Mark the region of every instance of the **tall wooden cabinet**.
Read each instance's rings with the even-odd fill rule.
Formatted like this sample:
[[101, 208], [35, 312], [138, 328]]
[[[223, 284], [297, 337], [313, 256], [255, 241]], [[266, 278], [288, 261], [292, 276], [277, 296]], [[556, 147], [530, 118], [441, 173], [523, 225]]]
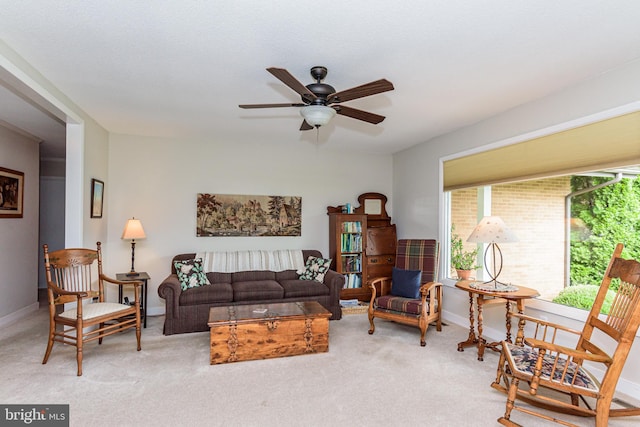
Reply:
[[365, 251], [367, 262], [367, 283], [378, 277], [391, 277], [392, 273], [392, 269], [395, 265], [396, 250], [397, 242], [396, 226], [394, 224], [375, 227], [368, 227], [367, 232], [367, 243]]
[[366, 244], [367, 216], [362, 214], [329, 213], [329, 255], [332, 260], [332, 269], [345, 276], [345, 284], [340, 294], [341, 299], [357, 299], [365, 301], [371, 294], [366, 285], [367, 278], [366, 267], [367, 266], [365, 252]]
[[390, 277], [395, 261], [397, 240], [396, 229], [386, 211], [387, 198], [381, 193], [364, 193], [357, 198], [361, 205], [351, 214], [341, 213], [345, 206], [328, 207], [327, 211], [330, 217], [329, 234], [329, 250], [332, 260], [332, 268], [345, 276], [345, 285], [341, 293], [341, 299], [357, 299], [361, 301], [368, 301], [371, 297], [371, 292], [367, 284], [374, 278], [385, 276]]
[[392, 269], [395, 265], [395, 261], [397, 241], [396, 225], [391, 223], [391, 217], [387, 214], [386, 209], [387, 197], [380, 193], [363, 193], [358, 198], [360, 206], [354, 210], [357, 213], [365, 213], [367, 216], [367, 244], [365, 250], [365, 254], [367, 262], [366, 273], [367, 271], [367, 283], [378, 277], [391, 277], [392, 273]]

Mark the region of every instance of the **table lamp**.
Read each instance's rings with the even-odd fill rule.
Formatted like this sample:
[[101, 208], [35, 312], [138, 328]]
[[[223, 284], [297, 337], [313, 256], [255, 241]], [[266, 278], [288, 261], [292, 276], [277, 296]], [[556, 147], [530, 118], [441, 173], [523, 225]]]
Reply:
[[[467, 241], [471, 243], [489, 243], [484, 252], [484, 265], [491, 279], [483, 283], [492, 284], [498, 289], [498, 285], [507, 286], [506, 284], [498, 281], [497, 279], [502, 270], [503, 260], [502, 253], [498, 243], [506, 243], [517, 242], [518, 240], [514, 233], [508, 228], [500, 217], [496, 216], [485, 216], [472, 232]], [[492, 259], [493, 271], [490, 272], [487, 261], [487, 257], [490, 247], [492, 251]]]
[[131, 240], [131, 249], [132, 253], [131, 258], [131, 271], [126, 276], [137, 276], [138, 274], [135, 270], [134, 266], [135, 252], [135, 239], [145, 239], [146, 237], [145, 233], [140, 220], [133, 218], [128, 220], [123, 231], [121, 239], [126, 240]]

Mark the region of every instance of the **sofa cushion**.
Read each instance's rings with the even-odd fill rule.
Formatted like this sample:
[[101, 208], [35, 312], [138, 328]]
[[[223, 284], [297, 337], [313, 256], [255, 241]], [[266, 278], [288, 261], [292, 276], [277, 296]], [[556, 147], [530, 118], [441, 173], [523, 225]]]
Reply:
[[205, 304], [225, 302], [233, 302], [233, 291], [230, 283], [217, 283], [209, 286], [205, 286], [190, 288], [180, 293], [179, 300], [179, 305], [184, 306]]
[[175, 269], [183, 291], [188, 289], [206, 285], [210, 285], [210, 283], [203, 271], [201, 259], [192, 259], [190, 260], [174, 261]]
[[274, 271], [264, 270], [254, 270], [252, 271], [247, 271], [237, 272], [231, 273], [232, 278], [231, 282], [241, 282], [261, 280], [267, 280], [276, 281], [276, 274]]
[[310, 297], [330, 294], [329, 288], [323, 283], [316, 281], [292, 279], [288, 280], [278, 280], [284, 291], [284, 297], [289, 298]]
[[232, 281], [232, 274], [230, 273], [212, 272], [207, 272], [206, 275], [208, 279], [211, 284], [221, 283], [225, 283], [230, 284]]
[[310, 256], [307, 260], [304, 269], [299, 271], [300, 274], [299, 279], [302, 280], [314, 280], [319, 282], [323, 282], [325, 274], [330, 268], [331, 263], [332, 259], [327, 259], [316, 257]]
[[237, 302], [242, 301], [265, 300], [270, 299], [282, 299], [284, 296], [284, 289], [279, 283], [274, 280], [251, 280], [247, 281], [235, 281], [231, 284], [233, 291], [233, 300]]
[[275, 279], [276, 281], [281, 282], [284, 280], [297, 280], [299, 279], [299, 275], [297, 271], [295, 270], [287, 270], [280, 272], [276, 272]]

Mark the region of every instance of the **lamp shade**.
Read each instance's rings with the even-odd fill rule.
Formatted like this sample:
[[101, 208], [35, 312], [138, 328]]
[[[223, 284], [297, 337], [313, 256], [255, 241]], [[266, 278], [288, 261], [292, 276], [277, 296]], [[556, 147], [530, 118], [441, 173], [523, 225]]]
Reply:
[[475, 228], [467, 240], [467, 242], [474, 243], [508, 243], [517, 242], [518, 240], [514, 233], [508, 228], [500, 217], [496, 216], [485, 216]]
[[143, 227], [140, 220], [133, 218], [128, 220], [123, 231], [121, 239], [125, 239], [129, 240], [136, 239], [145, 239], [146, 237]]
[[317, 127], [325, 125], [335, 116], [336, 112], [333, 108], [325, 106], [319, 105], [309, 105], [300, 109], [300, 113], [301, 115], [309, 125]]

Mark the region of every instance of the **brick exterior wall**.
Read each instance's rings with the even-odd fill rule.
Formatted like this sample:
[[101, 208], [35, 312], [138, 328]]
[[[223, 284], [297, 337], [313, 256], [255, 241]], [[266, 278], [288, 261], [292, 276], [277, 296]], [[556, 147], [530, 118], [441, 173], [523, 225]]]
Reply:
[[[518, 238], [519, 242], [500, 245], [504, 261], [502, 272], [499, 277], [499, 281], [535, 288], [540, 292], [542, 298], [551, 299], [564, 288], [564, 244], [565, 240], [564, 217], [565, 196], [570, 193], [570, 177], [561, 177], [515, 183], [496, 185], [492, 186], [492, 214], [500, 216]], [[456, 231], [465, 241], [477, 223], [477, 189], [454, 190], [451, 194], [451, 221], [455, 226]], [[465, 247], [472, 250], [475, 245], [465, 242]], [[450, 277], [456, 277], [454, 272]]]

